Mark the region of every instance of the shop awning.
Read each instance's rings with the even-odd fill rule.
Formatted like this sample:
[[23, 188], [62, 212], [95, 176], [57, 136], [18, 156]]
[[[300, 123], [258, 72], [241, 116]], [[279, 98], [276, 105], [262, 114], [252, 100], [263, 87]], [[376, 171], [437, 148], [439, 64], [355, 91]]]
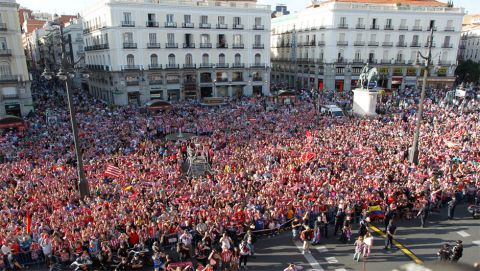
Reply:
[[26, 124], [24, 120], [21, 118], [20, 117], [7, 115], [1, 119], [0, 120], [0, 129], [11, 128], [17, 128], [22, 129], [26, 128]]
[[166, 101], [162, 100], [153, 100], [147, 103], [146, 102], [146, 107], [151, 110], [165, 110], [170, 109], [172, 108], [172, 104]]
[[296, 94], [294, 90], [279, 90], [278, 93], [277, 97], [278, 96], [295, 96]]

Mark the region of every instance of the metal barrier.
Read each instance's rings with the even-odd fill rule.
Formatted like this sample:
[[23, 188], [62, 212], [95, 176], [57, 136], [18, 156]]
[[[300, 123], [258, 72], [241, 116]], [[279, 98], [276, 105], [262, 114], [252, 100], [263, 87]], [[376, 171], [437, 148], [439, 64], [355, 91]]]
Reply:
[[41, 249], [39, 250], [34, 250], [26, 251], [15, 253], [13, 255], [13, 259], [23, 266], [39, 266], [44, 264], [45, 262], [45, 257]]
[[171, 234], [169, 235], [163, 235], [161, 238], [161, 244], [163, 248], [171, 248], [169, 249], [175, 248], [175, 247], [178, 242], [178, 234]]

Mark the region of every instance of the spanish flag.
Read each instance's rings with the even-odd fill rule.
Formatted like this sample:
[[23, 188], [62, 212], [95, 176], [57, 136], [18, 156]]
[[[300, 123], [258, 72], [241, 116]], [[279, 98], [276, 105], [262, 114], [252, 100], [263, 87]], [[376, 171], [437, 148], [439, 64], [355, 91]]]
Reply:
[[374, 205], [376, 206], [369, 206], [368, 210], [370, 214], [370, 217], [375, 217], [383, 219], [384, 217], [384, 213], [379, 205]]
[[26, 233], [29, 234], [31, 233], [31, 218], [29, 210], [27, 210], [25, 219], [26, 219], [25, 223], [26, 227]]

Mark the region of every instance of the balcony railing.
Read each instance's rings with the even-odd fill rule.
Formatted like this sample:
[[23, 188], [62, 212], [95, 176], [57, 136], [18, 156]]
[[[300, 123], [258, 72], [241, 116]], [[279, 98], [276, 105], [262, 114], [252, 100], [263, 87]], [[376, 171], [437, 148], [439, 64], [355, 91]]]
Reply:
[[[434, 26], [433, 29], [433, 31], [437, 31], [437, 27]], [[432, 27], [428, 27], [427, 30], [427, 31], [431, 31]]]
[[242, 43], [234, 43], [232, 46], [233, 49], [244, 49], [244, 44]]
[[444, 28], [444, 31], [448, 32], [452, 32], [456, 30], [455, 29], [453, 26], [448, 26]]
[[137, 80], [135, 81], [128, 81], [126, 82], [126, 86], [137, 86], [139, 85], [139, 81]]
[[8, 100], [19, 99], [19, 95], [17, 94], [3, 94], [2, 96], [3, 100]]
[[126, 49], [136, 49], [137, 47], [137, 43], [125, 42], [123, 44], [123, 48]]
[[342, 24], [342, 23], [338, 25], [338, 28], [341, 29], [348, 29], [348, 24]]
[[215, 83], [225, 83], [229, 81], [228, 78], [224, 78], [220, 77], [216, 79]]
[[422, 27], [420, 26], [413, 26], [412, 29], [412, 31], [422, 31]]
[[179, 64], [166, 64], [165, 67], [165, 69], [179, 69]]
[[[166, 80], [166, 83], [169, 84], [179, 84], [180, 82], [180, 80], [178, 79], [169, 79], [171, 80]], [[178, 69], [178, 67], [174, 68], [172, 69]]]
[[236, 77], [231, 79], [233, 80], [231, 81], [236, 82], [240, 82], [244, 81], [243, 77]]
[[159, 22], [155, 21], [147, 21], [146, 23], [146, 27], [159, 27]]
[[370, 25], [370, 29], [373, 30], [379, 30], [379, 25]]
[[365, 25], [363, 24], [356, 24], [356, 29], [365, 29]]
[[393, 42], [383, 42], [382, 45], [384, 47], [393, 47]]
[[384, 28], [384, 30], [394, 30], [393, 26], [391, 25], [385, 25]]
[[149, 70], [161, 70], [162, 68], [162, 64], [152, 64], [148, 65]]
[[368, 46], [379, 46], [379, 42], [375, 41], [369, 41], [368, 44]]
[[107, 44], [97, 44], [95, 45], [85, 46], [85, 51], [89, 51], [100, 50], [109, 49], [109, 45]]
[[13, 81], [17, 82], [19, 77], [19, 75], [0, 75], [0, 82], [6, 82]]
[[343, 64], [348, 62], [347, 59], [343, 58], [339, 58], [334, 62], [338, 63], [342, 63]]
[[226, 43], [217, 43], [216, 46], [216, 48], [228, 48], [228, 44]]
[[453, 63], [451, 61], [441, 60], [439, 62], [440, 65], [449, 65]]
[[229, 68], [229, 64], [227, 63], [217, 63], [216, 66], [216, 68]]
[[264, 30], [264, 25], [253, 25], [253, 30]]
[[164, 24], [165, 28], [175, 28], [177, 27], [177, 23], [175, 22], [165, 22]]
[[402, 25], [400, 26], [399, 26], [398, 30], [404, 31], [408, 31], [408, 26]]
[[196, 69], [196, 64], [190, 63], [188, 64], [183, 64], [183, 68], [186, 69]]
[[405, 60], [400, 59], [396, 59], [395, 62], [395, 64], [405, 64]]
[[201, 63], [200, 66], [200, 68], [212, 68], [214, 67], [213, 63]]
[[11, 56], [12, 54], [12, 53], [11, 49], [0, 49], [0, 56]]
[[365, 41], [355, 41], [354, 44], [354, 46], [364, 46], [365, 45]]
[[453, 48], [453, 44], [449, 43], [443, 43], [442, 46], [442, 48]]
[[391, 62], [391, 60], [389, 59], [382, 59], [381, 62], [383, 64], [390, 64]]
[[407, 43], [405, 42], [397, 42], [396, 47], [407, 47]]
[[195, 48], [195, 43], [183, 43], [183, 48]]
[[[429, 42], [428, 42], [423, 46], [425, 47], [429, 47]], [[436, 43], [432, 43], [432, 48], [436, 47]]]
[[368, 59], [368, 63], [373, 64], [375, 64], [379, 61], [376, 59]]
[[162, 85], [163, 83], [163, 81], [161, 80], [150, 80], [149, 83], [151, 85]]
[[266, 68], [266, 63], [254, 63], [249, 66], [252, 68], [258, 68], [256, 69], [260, 68], [262, 69]]
[[226, 24], [217, 24], [216, 27], [218, 29], [227, 29], [228, 27], [228, 25]]
[[421, 47], [422, 46], [421, 43], [417, 42], [412, 42], [410, 46], [411, 47]]
[[185, 23], [185, 21], [182, 25], [183, 28], [194, 28], [194, 23]]
[[77, 42], [83, 42], [83, 38], [82, 37], [78, 37], [74, 40]]
[[245, 64], [243, 63], [232, 63], [232, 68], [244, 68], [245, 66]]
[[319, 41], [318, 44], [318, 46], [325, 46], [325, 41]]
[[123, 68], [121, 69], [126, 70], [139, 70], [141, 69], [141, 65], [125, 65], [121, 67]]
[[234, 24], [233, 27], [233, 29], [244, 29], [244, 25], [242, 24]]
[[7, 27], [6, 23], [0, 23], [0, 31], [7, 31]]
[[264, 49], [264, 44], [253, 44], [252, 47], [254, 49]]
[[210, 43], [200, 43], [200, 48], [212, 48], [212, 44]]
[[166, 43], [165, 46], [165, 48], [178, 48], [178, 43]]
[[337, 45], [340, 46], [348, 46], [348, 41], [337, 41]]
[[205, 29], [210, 29], [211, 28], [211, 24], [209, 23], [200, 23], [199, 27]]
[[135, 22], [133, 21], [121, 21], [121, 26], [124, 27], [135, 27]]
[[147, 43], [147, 48], [157, 48], [155, 49], [161, 48], [161, 44], [159, 43]]

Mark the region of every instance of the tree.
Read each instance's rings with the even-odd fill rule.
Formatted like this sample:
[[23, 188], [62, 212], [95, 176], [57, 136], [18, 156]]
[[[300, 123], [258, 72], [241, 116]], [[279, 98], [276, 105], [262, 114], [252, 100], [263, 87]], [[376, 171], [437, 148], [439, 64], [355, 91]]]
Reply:
[[475, 62], [471, 60], [466, 60], [468, 61], [461, 61], [455, 71], [455, 74], [457, 78], [457, 82], [459, 83], [463, 82], [467, 83], [474, 82], [472, 83], [477, 83], [479, 79], [480, 75], [480, 64]]

